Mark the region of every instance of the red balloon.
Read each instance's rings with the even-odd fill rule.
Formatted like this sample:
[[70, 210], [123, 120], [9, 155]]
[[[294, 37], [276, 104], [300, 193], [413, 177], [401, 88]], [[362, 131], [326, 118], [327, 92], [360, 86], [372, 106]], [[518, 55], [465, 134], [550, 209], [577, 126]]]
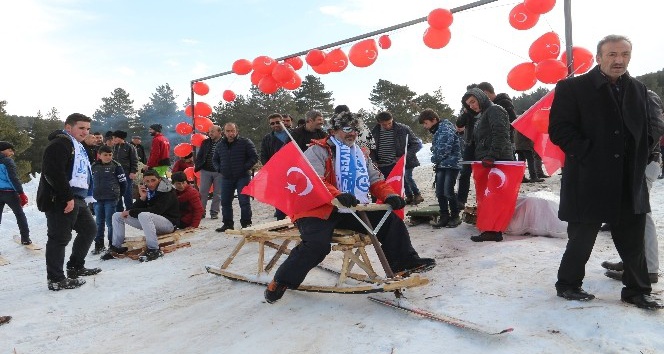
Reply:
[[307, 64], [313, 67], [320, 65], [325, 61], [326, 54], [321, 50], [317, 49], [313, 49], [309, 51], [305, 57], [305, 62], [306, 60]]
[[535, 71], [535, 75], [538, 80], [544, 83], [549, 84], [554, 84], [567, 76], [567, 68], [565, 64], [560, 61], [556, 59], [547, 59], [538, 63]]
[[186, 176], [188, 181], [194, 180], [195, 175], [194, 168], [195, 167], [188, 167], [182, 172], [184, 172]]
[[354, 66], [363, 68], [372, 65], [376, 61], [378, 54], [378, 49], [376, 43], [374, 39], [367, 39], [356, 43], [350, 48], [348, 56], [350, 61]]
[[549, 118], [550, 109], [538, 109], [534, 114], [531, 123], [539, 133], [548, 134]]
[[210, 105], [204, 102], [197, 102], [194, 107], [194, 112], [197, 117], [199, 116], [204, 117], [210, 116], [212, 113], [212, 109]]
[[194, 121], [194, 125], [197, 130], [203, 132], [208, 132], [210, 128], [213, 124], [212, 120], [206, 117], [196, 117]]
[[252, 73], [250, 79], [253, 85], [258, 86], [260, 80], [264, 77], [268, 75], [261, 72], [255, 71], [253, 72]]
[[303, 62], [301, 58], [299, 57], [291, 57], [284, 60], [284, 61], [292, 66], [295, 71], [296, 69], [296, 71], [302, 68], [303, 64]]
[[266, 75], [259, 81], [258, 86], [259, 90], [264, 93], [267, 94], [273, 94], [278, 91], [279, 86], [278, 82], [270, 75]]
[[282, 87], [289, 90], [293, 90], [297, 89], [301, 86], [302, 82], [301, 78], [300, 77], [297, 73], [294, 73], [294, 74], [290, 80], [282, 83]]
[[523, 3], [527, 9], [534, 13], [539, 14], [544, 14], [552, 10], [555, 6], [556, 0], [525, 0]]
[[[573, 71], [576, 75], [585, 73], [593, 66], [595, 58], [593, 54], [588, 50], [584, 48], [574, 46], [572, 50], [573, 62]], [[567, 54], [565, 50], [560, 57], [560, 61], [567, 67]]]
[[529, 49], [529, 57], [534, 63], [538, 63], [543, 60], [548, 59], [556, 59], [560, 52], [560, 39], [558, 35], [554, 32], [547, 32], [534, 41], [531, 45]]
[[427, 21], [431, 27], [442, 30], [443, 29], [449, 28], [453, 21], [453, 15], [451, 11], [447, 9], [438, 8], [431, 11], [427, 17]]
[[230, 102], [235, 100], [236, 96], [236, 94], [231, 90], [225, 90], [222, 95], [222, 97], [226, 102]]
[[197, 147], [200, 147], [203, 141], [208, 138], [208, 136], [204, 134], [200, 133], [196, 133], [191, 135], [191, 144]]
[[175, 130], [178, 134], [183, 135], [187, 135], [192, 133], [193, 129], [193, 127], [189, 124], [185, 122], [181, 122], [176, 125]]
[[539, 19], [539, 14], [534, 13], [527, 9], [522, 2], [514, 7], [511, 11], [509, 15], [509, 22], [512, 27], [518, 30], [526, 30], [531, 28], [535, 26]]
[[326, 61], [331, 72], [340, 72], [344, 70], [348, 65], [348, 58], [345, 52], [341, 48], [336, 48], [329, 52], [326, 56]]
[[192, 105], [187, 105], [184, 111], [186, 116], [191, 117], [193, 117]]
[[529, 62], [519, 64], [512, 69], [510, 71], [507, 76], [507, 82], [509, 86], [513, 89], [517, 91], [525, 91], [531, 88], [536, 84], [537, 80], [535, 76], [535, 72], [536, 68], [535, 64], [530, 62]]
[[287, 63], [283, 62], [277, 64], [274, 68], [272, 72], [272, 77], [278, 82], [284, 82], [289, 80], [294, 76], [295, 72], [292, 66]]
[[383, 35], [379, 37], [378, 43], [380, 48], [383, 49], [389, 49], [391, 46], [391, 40], [389, 36], [387, 35]]
[[180, 157], [184, 157], [190, 154], [193, 150], [193, 148], [191, 144], [185, 143], [181, 143], [174, 147], [174, 152], [176, 156]]
[[235, 74], [240, 75], [245, 75], [252, 71], [252, 62], [246, 59], [239, 59], [234, 62], [232, 66], [232, 70]]
[[438, 49], [442, 48], [448, 44], [451, 38], [451, 33], [449, 29], [450, 28], [438, 29], [432, 27], [429, 27], [425, 32], [423, 38], [424, 44], [433, 49]]
[[277, 64], [275, 60], [268, 56], [258, 56], [253, 60], [252, 64], [254, 71], [257, 71], [266, 74], [271, 74], [272, 71], [275, 65]]
[[198, 95], [203, 96], [209, 93], [209, 86], [205, 83], [201, 81], [197, 81], [199, 82], [195, 82], [192, 86], [192, 90]]
[[327, 61], [324, 61], [324, 62], [317, 66], [312, 66], [312, 69], [317, 73], [323, 75], [328, 74], [332, 71], [330, 69]]

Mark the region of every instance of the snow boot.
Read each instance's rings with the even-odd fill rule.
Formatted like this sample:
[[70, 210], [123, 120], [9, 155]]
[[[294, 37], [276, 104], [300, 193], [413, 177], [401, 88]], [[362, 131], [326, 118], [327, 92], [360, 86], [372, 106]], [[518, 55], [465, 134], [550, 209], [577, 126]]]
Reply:
[[461, 223], [461, 220], [459, 216], [458, 215], [450, 219], [445, 227], [450, 228], [454, 228], [458, 227]]
[[107, 252], [100, 257], [101, 260], [108, 260], [112, 259], [123, 258], [122, 255], [127, 252], [128, 248], [126, 247], [119, 247], [119, 248], [112, 245], [108, 248]]
[[287, 289], [287, 286], [279, 283], [274, 280], [272, 280], [268, 285], [264, 293], [265, 300], [270, 304], [274, 303], [283, 297], [284, 294]]
[[438, 221], [432, 224], [432, 227], [437, 229], [440, 228], [447, 226], [447, 225], [450, 220], [450, 216], [448, 215], [442, 214], [438, 219]]
[[250, 220], [240, 220], [241, 226], [242, 228], [246, 228], [252, 226], [252, 221]]
[[616, 262], [612, 262], [605, 261], [601, 263], [601, 266], [606, 269], [616, 271], [622, 271], [624, 270], [623, 263], [622, 261]]
[[101, 268], [89, 268], [81, 267], [77, 268], [71, 267], [67, 267], [67, 277], [73, 279], [75, 279], [81, 276], [89, 276], [97, 274], [101, 272]]
[[230, 229], [230, 230], [234, 229], [234, 224], [232, 221], [228, 222], [224, 221], [222, 227], [215, 229], [216, 232], [225, 232], [225, 231]]
[[139, 261], [143, 262], [147, 262], [158, 259], [159, 257], [163, 257], [164, 253], [159, 249], [149, 249], [145, 251], [143, 255], [139, 256]]
[[75, 279], [65, 278], [61, 281], [57, 281], [48, 280], [48, 289], [53, 291], [57, 291], [67, 289], [74, 289], [80, 287], [87, 282], [83, 279]]
[[481, 235], [475, 236], [471, 236], [471, 240], [475, 242], [492, 241], [494, 241], [499, 242], [503, 240], [502, 232], [498, 231], [486, 231], [479, 234]]
[[557, 296], [562, 297], [568, 300], [588, 301], [594, 299], [595, 296], [585, 291], [580, 287], [576, 288], [572, 288], [564, 290], [560, 289], [557, 290]]
[[94, 248], [91, 252], [91, 254], [96, 255], [97, 255], [105, 251], [106, 249], [103, 242], [95, 242], [95, 244]]
[[625, 298], [621, 298], [621, 301], [637, 306], [639, 308], [652, 310], [663, 309], [664, 305], [659, 299], [655, 298], [650, 295], [643, 294], [639, 294], [631, 297]]

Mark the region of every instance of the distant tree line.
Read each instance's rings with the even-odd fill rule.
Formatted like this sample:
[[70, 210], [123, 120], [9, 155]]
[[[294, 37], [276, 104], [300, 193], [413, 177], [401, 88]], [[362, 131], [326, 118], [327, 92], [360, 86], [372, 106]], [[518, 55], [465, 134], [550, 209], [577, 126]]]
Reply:
[[[321, 111], [326, 118], [331, 116], [334, 108], [333, 93], [325, 90], [325, 86], [317, 76], [307, 75], [299, 89], [292, 91], [280, 90], [272, 95], [265, 95], [253, 85], [247, 95], [240, 95], [232, 102], [219, 101], [213, 107], [212, 120], [215, 124], [222, 125], [228, 122], [236, 123], [241, 134], [258, 144], [264, 135], [271, 131], [265, 117], [274, 112], [291, 114], [296, 120], [312, 109]], [[138, 109], [134, 109], [134, 101], [123, 88], [115, 88], [108, 97], [101, 98], [102, 103], [92, 116], [92, 131], [98, 131], [104, 134], [108, 131], [123, 130], [128, 132], [129, 137], [136, 135], [141, 136], [145, 146], [149, 151], [151, 139], [148, 133], [148, 127], [156, 122], [162, 124], [164, 133], [173, 145], [189, 141], [189, 136], [181, 136], [175, 132], [175, 126], [182, 121], [191, 123], [191, 118], [186, 116], [184, 110], [191, 102], [188, 97], [179, 108], [174, 93], [168, 83], [157, 87], [147, 103]], [[62, 114], [54, 107], [44, 116], [40, 111], [34, 116], [22, 116], [8, 115], [5, 109], [7, 101], [0, 101], [0, 139], [12, 142], [16, 148], [15, 160], [18, 166], [21, 179], [26, 182], [30, 179], [29, 174], [41, 171], [41, 160], [44, 149], [48, 142], [48, 134], [57, 129], [62, 129], [64, 117], [72, 112]], [[390, 111], [397, 121], [410, 126], [418, 136], [429, 142], [430, 138], [417, 122], [418, 113], [427, 107], [437, 111], [441, 117], [455, 121], [456, 117], [454, 112], [445, 101], [440, 88], [431, 93], [418, 94], [406, 86], [379, 79], [369, 94], [369, 100], [373, 106], [368, 110], [358, 107], [350, 107], [352, 111], [364, 113], [368, 126], [373, 126], [375, 114], [381, 111]], [[550, 90], [539, 88], [534, 91], [513, 98], [516, 112], [521, 114]], [[664, 70], [636, 77], [652, 90], [664, 98]], [[209, 97], [203, 96], [196, 99], [208, 103]]]

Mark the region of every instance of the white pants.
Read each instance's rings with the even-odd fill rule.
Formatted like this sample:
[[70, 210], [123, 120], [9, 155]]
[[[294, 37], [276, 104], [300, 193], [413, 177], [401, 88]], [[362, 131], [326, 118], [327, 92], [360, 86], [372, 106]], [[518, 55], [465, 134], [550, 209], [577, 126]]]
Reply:
[[[659, 259], [657, 234], [655, 224], [652, 217], [652, 213], [648, 213], [646, 216], [645, 235], [644, 239], [645, 255], [648, 271], [650, 273], [658, 273], [659, 269]], [[661, 172], [660, 163], [655, 161], [648, 164], [646, 168], [645, 174], [647, 185], [647, 187], [649, 194], [653, 183], [657, 178]]]
[[169, 220], [162, 216], [148, 212], [140, 212], [137, 219], [131, 216], [123, 217], [121, 212], [117, 212], [112, 215], [113, 233], [113, 240], [112, 244], [117, 248], [121, 247], [125, 237], [125, 226], [128, 224], [135, 228], [143, 230], [145, 235], [147, 248], [150, 249], [159, 249], [157, 235], [160, 235], [170, 233], [174, 231], [174, 226]]

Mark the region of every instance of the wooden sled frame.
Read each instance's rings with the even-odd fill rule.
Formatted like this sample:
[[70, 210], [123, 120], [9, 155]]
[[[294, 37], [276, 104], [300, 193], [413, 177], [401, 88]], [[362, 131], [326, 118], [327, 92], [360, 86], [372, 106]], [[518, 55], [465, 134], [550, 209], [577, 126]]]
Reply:
[[[282, 255], [290, 253], [289, 245], [293, 242], [299, 243], [301, 239], [298, 229], [288, 220], [283, 220], [258, 225], [238, 230], [226, 230], [227, 234], [242, 236], [237, 244], [219, 268], [206, 267], [208, 272], [231, 279], [261, 284], [267, 283], [258, 279], [263, 274], [270, 273]], [[302, 285], [296, 290], [322, 292], [349, 293], [364, 293], [390, 291], [425, 285], [429, 280], [416, 274], [406, 278], [398, 277], [391, 277], [382, 278], [374, 270], [365, 247], [374, 244], [369, 236], [355, 231], [338, 229], [334, 231], [331, 250], [343, 252], [342, 266], [340, 271], [321, 266], [317, 267], [339, 275], [334, 286]], [[244, 246], [253, 242], [258, 243], [257, 274], [255, 278], [242, 275], [228, 270], [228, 268]], [[392, 212], [383, 205], [369, 205], [360, 207], [363, 210], [387, 210], [386, 213]], [[349, 278], [367, 283], [366, 285], [352, 286], [343, 286]], [[277, 251], [266, 263], [265, 254], [265, 247], [273, 248]], [[356, 265], [362, 270], [363, 274], [351, 272]]]
[[[184, 247], [190, 247], [190, 242], [180, 242], [183, 238], [191, 236], [202, 228], [198, 228], [193, 228], [179, 229], [171, 233], [158, 235], [158, 244], [160, 249], [165, 253], [169, 253]], [[126, 237], [122, 246], [128, 248], [128, 251], [123, 255], [134, 260], [138, 260], [139, 256], [147, 249], [145, 236], [136, 236], [134, 237]]]

